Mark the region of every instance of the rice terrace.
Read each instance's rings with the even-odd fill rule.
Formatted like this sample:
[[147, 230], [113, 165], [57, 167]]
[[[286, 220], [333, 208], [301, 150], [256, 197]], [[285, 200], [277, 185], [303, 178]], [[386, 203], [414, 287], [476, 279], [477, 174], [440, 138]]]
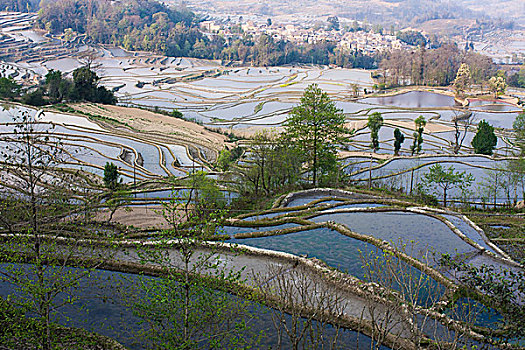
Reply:
[[[523, 87], [510, 85], [512, 74], [523, 75], [522, 63], [497, 64], [469, 47], [477, 32], [467, 38], [465, 49], [444, 39], [434, 48], [432, 34], [421, 34], [426, 44], [412, 44], [412, 29], [389, 33], [362, 20], [327, 19], [327, 41], [278, 41], [296, 23], [282, 12], [242, 17], [223, 2], [212, 12], [222, 29], [212, 30], [211, 19], [174, 2], [165, 4], [151, 0], [42, 2], [24, 1], [25, 9], [5, 2], [0, 17], [0, 260], [0, 349], [517, 349], [525, 347], [524, 298], [525, 119]], [[330, 35], [341, 35], [341, 40], [360, 32], [393, 45], [392, 51], [371, 52], [329, 46]], [[249, 28], [259, 19], [269, 34], [252, 35]], [[380, 1], [394, 18], [401, 5]], [[72, 21], [62, 31], [62, 22], [76, 16], [89, 24]], [[204, 46], [219, 51], [204, 55]]]

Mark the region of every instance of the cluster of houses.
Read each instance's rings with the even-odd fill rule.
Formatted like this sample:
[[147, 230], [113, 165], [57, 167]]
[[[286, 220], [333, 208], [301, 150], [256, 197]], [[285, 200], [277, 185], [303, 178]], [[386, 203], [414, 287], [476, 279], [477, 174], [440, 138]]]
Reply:
[[371, 30], [354, 30], [352, 27], [346, 26], [336, 29], [332, 27], [320, 25], [320, 22], [315, 22], [311, 20], [303, 23], [282, 23], [276, 24], [271, 22], [271, 18], [265, 21], [247, 20], [234, 20], [227, 18], [209, 20], [201, 22], [201, 29], [210, 36], [215, 35], [221, 35], [227, 39], [233, 39], [246, 34], [256, 37], [263, 34], [270, 35], [276, 40], [285, 40], [299, 44], [306, 43], [313, 44], [323, 41], [332, 41], [342, 48], [350, 50], [359, 50], [365, 53], [372, 54], [387, 50], [407, 48], [407, 44], [399, 40], [395, 35], [378, 33]]

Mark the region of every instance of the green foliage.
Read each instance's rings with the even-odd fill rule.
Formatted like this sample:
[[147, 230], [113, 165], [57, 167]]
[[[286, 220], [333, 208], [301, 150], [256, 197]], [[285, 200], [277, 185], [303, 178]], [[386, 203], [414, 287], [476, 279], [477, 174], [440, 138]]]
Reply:
[[107, 224], [111, 223], [114, 215], [119, 208], [123, 208], [127, 211], [131, 210], [125, 206], [130, 203], [131, 195], [130, 191], [120, 189], [116, 188], [112, 189], [110, 193], [107, 194], [105, 203], [104, 203], [109, 213], [107, 220]]
[[83, 66], [73, 70], [73, 88], [70, 96], [72, 100], [79, 101], [86, 100], [84, 101], [98, 102], [106, 104], [115, 104], [116, 100], [112, 92], [108, 91], [105, 87], [97, 85], [100, 79], [96, 73], [88, 66]]
[[522, 301], [525, 296], [525, 273], [520, 269], [501, 268], [488, 265], [474, 266], [464, 262], [453, 259], [448, 255], [443, 255], [440, 264], [459, 273], [458, 278], [468, 289], [469, 294], [476, 298], [476, 291], [481, 291], [488, 297], [491, 304], [503, 317], [499, 324], [499, 332], [487, 335], [497, 344], [504, 344], [510, 340], [518, 343], [525, 338], [525, 325], [523, 321], [525, 318], [525, 307]]
[[231, 153], [228, 149], [224, 149], [220, 151], [217, 161], [217, 167], [223, 171], [227, 171], [231, 163]]
[[79, 96], [86, 96], [86, 99], [89, 100], [91, 94], [99, 80], [99, 78], [95, 72], [91, 70], [89, 66], [81, 66], [83, 67], [76, 68], [73, 72], [74, 93], [75, 93]]
[[224, 197], [214, 180], [206, 176], [203, 171], [191, 174], [187, 182], [191, 188], [181, 197], [174, 187], [170, 201], [162, 203], [162, 214], [168, 224], [159, 245], [137, 245], [137, 252], [142, 264], [152, 264], [161, 268], [162, 274], [156, 278], [140, 278], [138, 282], [132, 280], [136, 287], [131, 296], [125, 298], [135, 315], [141, 319], [147, 327], [138, 334], [153, 349], [246, 349], [257, 343], [258, 337], [249, 331], [249, 322], [251, 315], [247, 301], [226, 293], [232, 288], [238, 288], [242, 282], [240, 271], [225, 270], [220, 253], [211, 245], [206, 245], [205, 240], [216, 233], [219, 227], [224, 224]]
[[194, 217], [198, 220], [204, 220], [211, 213], [224, 209], [226, 205], [224, 194], [219, 188], [215, 180], [207, 176], [207, 173], [203, 171], [198, 171], [189, 175], [188, 180], [191, 188], [186, 199], [186, 208], [192, 207], [192, 217]]
[[399, 128], [396, 128], [394, 131], [394, 151], [396, 156], [399, 155], [399, 152], [403, 143], [405, 139], [405, 137], [402, 133]]
[[472, 174], [464, 172], [457, 172], [451, 165], [447, 170], [440, 164], [435, 164], [429, 168], [429, 172], [423, 175], [422, 182], [423, 187], [437, 194], [440, 192], [435, 188], [436, 186], [442, 190], [443, 196], [443, 206], [447, 207], [447, 192], [451, 189], [457, 189], [464, 191], [470, 187], [474, 180]]
[[172, 117], [180, 119], [183, 119], [183, 113], [181, 112], [176, 109], [174, 109], [170, 114]]
[[383, 119], [381, 113], [377, 112], [373, 112], [368, 118], [368, 121], [367, 126], [371, 131], [371, 139], [372, 143], [371, 146], [374, 152], [378, 151], [380, 147], [379, 142], [379, 131], [383, 124]]
[[[88, 277], [91, 271], [99, 262], [96, 254], [89, 262], [85, 262], [83, 270], [74, 270], [67, 266], [81, 256], [90, 256], [89, 248], [81, 247], [76, 240], [56, 240], [63, 235], [60, 224], [62, 218], [70, 216], [75, 209], [71, 203], [71, 194], [83, 185], [80, 178], [59, 169], [63, 158], [63, 146], [48, 128], [34, 122], [35, 118], [27, 112], [23, 112], [14, 118], [14, 133], [8, 137], [4, 136], [0, 138], [0, 144], [5, 161], [2, 178], [7, 175], [12, 186], [3, 188], [0, 198], [0, 226], [9, 233], [9, 243], [5, 243], [6, 236], [1, 237], [0, 258], [2, 264], [1, 283], [11, 283], [15, 291], [5, 301], [9, 308], [16, 308], [26, 317], [35, 318], [36, 336], [26, 348], [51, 349], [57, 339], [53, 335], [53, 321], [62, 306], [74, 304], [78, 299], [76, 292], [82, 279]], [[74, 225], [82, 225], [74, 215], [67, 221]]]
[[42, 91], [42, 90], [38, 89], [34, 91], [33, 91], [22, 96], [22, 103], [34, 106], [43, 106], [47, 104], [47, 102], [44, 98]]
[[516, 140], [516, 144], [517, 144], [521, 151], [521, 155], [525, 155], [525, 112], [521, 112], [523, 113], [518, 114], [513, 124], [513, 128], [515, 133]]
[[518, 73], [513, 74], [508, 77], [507, 81], [508, 85], [514, 87], [525, 88], [525, 68], [521, 68]]
[[112, 163], [108, 162], [105, 164], [104, 171], [104, 175], [103, 180], [105, 185], [108, 189], [113, 190], [117, 189], [119, 182], [119, 175], [117, 166]]
[[[220, 275], [221, 268], [217, 261], [210, 259], [208, 268], [217, 271], [217, 279], [206, 279], [199, 276], [191, 276], [187, 278], [185, 272], [172, 271], [161, 278], [140, 278], [138, 287], [140, 297], [136, 297], [132, 306], [133, 314], [141, 319], [147, 326], [138, 335], [155, 349], [200, 349], [204, 347], [208, 349], [245, 349], [257, 344], [258, 338], [250, 332], [249, 320], [253, 317], [249, 310], [250, 305], [248, 301], [239, 298], [219, 289], [227, 282], [236, 282], [240, 279], [234, 274]], [[206, 260], [207, 256], [196, 256], [196, 260]]]
[[303, 154], [308, 169], [312, 174], [312, 185], [316, 186], [318, 182], [318, 175], [328, 172], [336, 168], [336, 146], [345, 142], [349, 133], [348, 129], [344, 127], [345, 117], [330, 99], [327, 94], [320, 89], [316, 84], [311, 84], [305, 91], [301, 99], [301, 104], [293, 108], [287, 121], [284, 125], [285, 131], [284, 136]]
[[64, 80], [61, 71], [52, 69], [46, 74], [45, 79], [46, 77], [45, 83], [47, 91], [47, 94], [52, 101], [62, 101], [65, 92], [63, 88], [64, 86]]
[[197, 26], [198, 20], [194, 14], [183, 7], [173, 8], [152, 0], [96, 1], [82, 0], [45, 0], [42, 5], [37, 24], [57, 35], [64, 34], [69, 40], [78, 34], [86, 34], [91, 41], [104, 44], [112, 44], [130, 50], [148, 51], [175, 57], [192, 57], [230, 61], [235, 60], [255, 66], [273, 66], [293, 63], [334, 64], [349, 68], [377, 68], [376, 59], [361, 50], [339, 50], [334, 42], [322, 41], [311, 44], [307, 43], [299, 45], [285, 40], [276, 40], [270, 35], [263, 34], [257, 37], [240, 34], [227, 41], [221, 35], [206, 36]]
[[471, 144], [477, 154], [492, 155], [495, 148], [497, 144], [497, 138], [494, 132], [494, 127], [484, 120], [482, 120], [478, 125], [478, 129], [476, 134], [472, 140]]
[[470, 67], [466, 64], [464, 63], [463, 62], [458, 70], [456, 77], [453, 84], [456, 91], [456, 95], [461, 96], [466, 90], [470, 88], [471, 82], [471, 78]]
[[20, 87], [12, 78], [0, 77], [0, 98], [9, 98], [7, 99], [13, 98], [19, 96], [20, 92]]
[[246, 195], [253, 195], [255, 199], [263, 192], [268, 195], [286, 187], [293, 187], [299, 180], [301, 175], [304, 156], [298, 148], [294, 144], [284, 137], [280, 137], [265, 131], [255, 134], [255, 136], [249, 142], [248, 147], [249, 161], [242, 165], [238, 165], [235, 169], [235, 177], [239, 178], [239, 182], [241, 185], [240, 192]]
[[116, 104], [116, 99], [113, 93], [102, 86], [98, 85], [100, 79], [94, 71], [88, 65], [77, 68], [73, 72], [73, 80], [64, 77], [60, 71], [55, 70], [51, 70], [47, 73], [44, 85], [32, 92], [22, 96], [22, 100], [26, 103], [37, 106], [44, 105], [48, 103], [60, 103], [63, 101], [89, 101], [97, 103], [110, 104]]
[[[10, 303], [10, 297], [4, 298], [0, 298], [0, 343], [4, 349], [35, 349], [42, 345], [38, 341], [45, 329], [45, 325], [38, 320], [32, 317], [25, 317], [21, 309], [14, 308]], [[53, 349], [83, 349], [98, 348], [113, 349], [107, 340], [83, 330], [74, 328], [68, 328], [51, 323], [51, 340], [50, 344]]]
[[495, 98], [499, 95], [504, 94], [507, 87], [506, 81], [504, 75], [504, 73], [491, 77], [488, 81], [488, 85], [489, 91], [493, 93]]
[[412, 146], [411, 144], [411, 149], [412, 155], [420, 153], [422, 148], [424, 127], [426, 126], [426, 121], [424, 117], [423, 116], [419, 116], [419, 117], [415, 119], [415, 127], [416, 131], [412, 134], [414, 139]]
[[421, 32], [417, 31], [409, 30], [405, 30], [407, 31], [398, 32], [397, 34], [397, 38], [402, 41], [410, 45], [415, 46], [424, 46], [427, 44], [427, 40], [423, 34]]
[[[221, 170], [224, 171], [228, 171], [234, 162], [238, 160], [241, 156], [243, 153], [243, 148], [239, 147], [236, 147], [231, 150], [230, 150], [226, 148], [220, 151], [216, 162], [216, 166]], [[233, 133], [229, 136], [232, 137]]]

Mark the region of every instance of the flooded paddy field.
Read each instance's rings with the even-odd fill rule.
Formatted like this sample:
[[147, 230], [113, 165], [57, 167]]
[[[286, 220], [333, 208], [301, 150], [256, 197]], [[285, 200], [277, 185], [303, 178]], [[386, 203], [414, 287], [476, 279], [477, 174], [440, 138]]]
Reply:
[[5, 139], [17, 140], [16, 125], [20, 125], [20, 115], [24, 112], [28, 113], [36, 123], [34, 127], [35, 131], [41, 134], [47, 134], [50, 138], [49, 142], [59, 145], [65, 158], [61, 159], [62, 166], [80, 169], [100, 175], [107, 162], [112, 162], [119, 168], [125, 182], [135, 181], [171, 176], [179, 177], [186, 176], [188, 172], [194, 169], [208, 169], [202, 159], [191, 157], [186, 144], [174, 138], [173, 144], [168, 144], [159, 140], [149, 139], [140, 134], [116, 133], [104, 129], [98, 124], [91, 121], [87, 117], [48, 111], [38, 110], [15, 105], [5, 106], [0, 112], [0, 131]]
[[[314, 82], [327, 92], [346, 116], [348, 128], [355, 130], [351, 142], [341, 146], [341, 156], [351, 177], [358, 182], [366, 181], [366, 170], [372, 165], [372, 180], [406, 183], [406, 170], [414, 166], [419, 167], [416, 176], [421, 177], [434, 162], [443, 162], [474, 175], [476, 184], [480, 184], [487, 171], [503, 166], [506, 159], [517, 152], [511, 131], [513, 122], [521, 109], [509, 101], [476, 98], [470, 99], [467, 107], [457, 105], [451, 91], [432, 89], [373, 95], [375, 82], [370, 71], [306, 65], [293, 65], [282, 67], [239, 67], [223, 65], [222, 62], [178, 57], [167, 57], [139, 52], [129, 52], [121, 48], [94, 46], [79, 44], [62, 47], [56, 40], [29, 28], [33, 17], [13, 14], [0, 16], [0, 29], [9, 39], [9, 44], [20, 48], [18, 56], [5, 56], [4, 75], [12, 75], [22, 83], [43, 77], [49, 69], [58, 69], [68, 74], [83, 64], [82, 56], [88, 52], [93, 53], [102, 84], [115, 91], [121, 105], [166, 111], [179, 110], [186, 119], [197, 121], [207, 127], [249, 136], [262, 129], [278, 129], [285, 122], [292, 108], [297, 105], [305, 88]], [[91, 106], [79, 106], [79, 111], [114, 118], [137, 130], [129, 130], [126, 137], [104, 135], [114, 132], [87, 119], [47, 112], [42, 120], [99, 130], [98, 139], [126, 151], [128, 162], [121, 165], [128, 177], [129, 165], [133, 166], [133, 156], [144, 162], [139, 165], [139, 176], [181, 176], [191, 168], [209, 168], [205, 162], [214, 160], [225, 141], [195, 134], [170, 142], [170, 138], [177, 134], [176, 125], [166, 130], [164, 118], [149, 116], [149, 124], [142, 123], [140, 115], [122, 116], [122, 110], [104, 111]], [[473, 153], [471, 142], [480, 120], [485, 120], [495, 127], [498, 140], [494, 160], [485, 157], [482, 163], [463, 159], [448, 159], [449, 154], [467, 156]], [[436, 159], [410, 159], [415, 119], [422, 115], [427, 121], [423, 136], [422, 154]], [[373, 112], [380, 112], [385, 120], [379, 134], [380, 150], [376, 153], [371, 152], [369, 130], [366, 126], [367, 119]], [[398, 127], [406, 139], [399, 153], [403, 158], [391, 163], [383, 161], [393, 155], [393, 132]], [[87, 154], [80, 161], [97, 166], [104, 161], [95, 147], [92, 159]], [[138, 129], [166, 134], [162, 138], [138, 135]], [[468, 112], [473, 114], [468, 120], [463, 119], [455, 126], [453, 121]], [[455, 144], [458, 131], [463, 144], [457, 149]], [[46, 51], [45, 56], [26, 55]], [[372, 157], [368, 165], [361, 157]], [[189, 150], [196, 143], [197, 149]]]
[[[340, 145], [340, 157], [350, 181], [358, 184], [371, 183], [393, 189], [412, 190], [413, 184], [419, 182], [430, 166], [439, 163], [474, 175], [474, 187], [483, 182], [497, 168], [503, 175], [517, 148], [513, 145], [512, 124], [520, 110], [517, 106], [499, 101], [472, 100], [467, 108], [458, 106], [448, 91], [410, 91], [387, 96], [370, 94], [375, 83], [370, 71], [303, 65], [280, 67], [228, 67], [219, 62], [185, 58], [171, 58], [104, 47], [65, 47], [25, 27], [30, 18], [15, 18], [16, 26], [0, 16], [0, 28], [23, 52], [34, 52], [34, 56], [10, 56], [0, 69], [3, 76], [12, 76], [19, 82], [37, 81], [51, 69], [58, 69], [68, 74], [82, 65], [80, 53], [90, 50], [96, 53], [102, 84], [114, 90], [121, 106], [75, 105], [72, 113], [48, 109], [41, 111], [20, 106], [5, 107], [0, 113], [0, 134], [14, 138], [13, 117], [25, 110], [33, 115], [43, 132], [49, 132], [53, 140], [60, 140], [68, 159], [62, 166], [94, 174], [100, 179], [107, 161], [116, 164], [125, 183], [169, 177], [183, 177], [196, 169], [211, 170], [218, 153], [229, 142], [225, 136], [168, 116], [143, 110], [152, 109], [168, 112], [178, 109], [186, 119], [196, 120], [208, 127], [250, 135], [263, 128], [280, 128], [307, 86], [315, 82], [333, 98], [346, 117], [348, 126], [355, 131], [350, 144]], [[230, 236], [229, 242], [319, 260], [330, 268], [358, 278], [364, 278], [363, 256], [397, 249], [395, 245], [413, 241], [416, 245], [406, 250], [404, 260], [413, 262], [421, 275], [426, 265], [431, 280], [440, 274], [451, 279], [450, 271], [441, 270], [437, 263], [442, 253], [475, 265], [486, 264], [502, 269], [518, 268], [506, 254], [488, 242], [484, 234], [459, 214], [451, 212], [444, 213], [422, 208], [408, 208], [392, 202], [361, 199], [355, 202], [334, 195], [314, 194], [293, 198], [277, 211], [266, 211], [239, 218], [220, 230]], [[497, 142], [495, 157], [473, 155], [470, 144], [480, 120], [486, 120], [496, 127]], [[176, 196], [185, 196], [186, 189], [169, 190], [161, 189], [137, 193], [130, 206], [167, 201]], [[381, 112], [386, 122], [379, 133], [381, 149], [376, 153], [371, 152], [367, 117], [375, 112]], [[422, 154], [411, 156], [410, 147], [413, 140], [414, 120], [421, 115], [429, 122], [425, 128]], [[472, 124], [459, 130], [466, 133], [462, 147], [454, 154], [455, 125], [452, 121], [464, 112], [472, 112]], [[393, 132], [398, 127], [406, 138], [399, 157], [393, 157]], [[240, 257], [238, 262], [261, 266], [261, 258], [256, 263]], [[228, 201], [236, 197], [236, 193], [225, 191]], [[470, 198], [482, 202], [481, 195], [474, 192]], [[464, 195], [451, 190], [449, 199]], [[49, 56], [37, 55], [49, 46]], [[123, 106], [144, 108], [131, 111]], [[516, 189], [516, 199], [523, 199]]]

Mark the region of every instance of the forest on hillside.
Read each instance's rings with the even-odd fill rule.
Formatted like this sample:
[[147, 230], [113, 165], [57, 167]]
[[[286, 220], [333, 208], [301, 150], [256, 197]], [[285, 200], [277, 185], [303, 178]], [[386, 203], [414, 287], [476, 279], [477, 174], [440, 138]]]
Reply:
[[259, 66], [271, 66], [294, 63], [333, 64], [346, 67], [373, 68], [377, 66], [377, 58], [366, 55], [360, 51], [339, 50], [335, 43], [326, 41], [313, 44], [297, 45], [285, 40], [276, 40], [270, 36], [262, 35], [255, 37], [239, 33], [238, 39], [228, 40], [220, 35], [206, 35], [198, 28], [199, 18], [185, 7], [172, 8], [153, 0], [128, 0], [117, 2], [102, 0], [43, 0], [36, 25], [57, 35], [70, 31], [80, 34], [85, 34], [89, 40], [95, 43], [111, 44], [123, 47], [128, 50], [142, 50], [175, 57], [192, 57], [208, 59], [219, 59], [229, 61], [239, 61]]

